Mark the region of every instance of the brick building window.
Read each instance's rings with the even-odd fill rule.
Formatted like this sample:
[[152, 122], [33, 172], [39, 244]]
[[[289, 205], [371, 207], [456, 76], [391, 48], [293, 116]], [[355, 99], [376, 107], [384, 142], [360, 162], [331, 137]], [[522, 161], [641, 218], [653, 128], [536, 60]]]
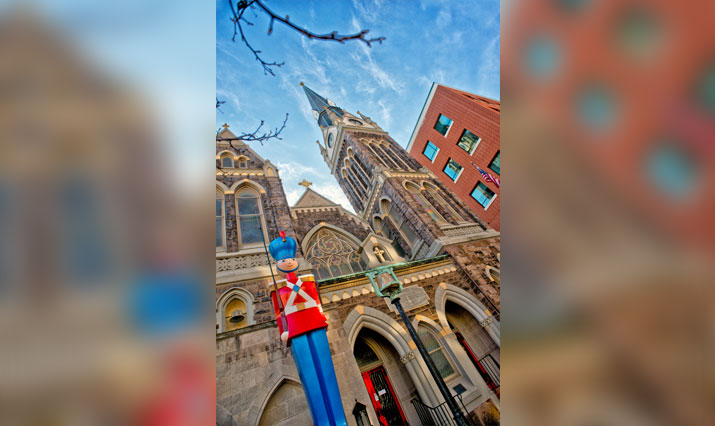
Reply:
[[443, 171], [448, 176], [455, 182], [456, 182], [464, 168], [451, 158], [447, 162]]
[[237, 214], [239, 237], [240, 245], [250, 245], [262, 242], [262, 216], [258, 193], [249, 188], [245, 188], [239, 191], [236, 198], [237, 206]]
[[471, 155], [481, 140], [481, 138], [467, 129], [465, 129], [460, 138], [457, 144], [458, 146]]
[[244, 156], [242, 156], [238, 158], [238, 167], [241, 168], [247, 168], [248, 158]]
[[474, 189], [471, 194], [472, 198], [473, 198], [482, 206], [486, 209], [488, 208], [494, 198], [496, 194], [484, 184], [481, 182], [479, 182]]
[[440, 115], [434, 128], [436, 130], [443, 135], [447, 136], [446, 135], [450, 128], [452, 123], [452, 120], [445, 116], [441, 114]]
[[500, 151], [497, 151], [497, 152], [494, 157], [490, 163], [488, 167], [492, 170], [496, 172], [498, 174], [500, 174]]
[[423, 151], [423, 153], [430, 161], [434, 162], [434, 160], [439, 150], [439, 148], [434, 144], [432, 142], [428, 141]]
[[223, 249], [225, 245], [224, 228], [225, 230], [224, 221], [224, 196], [223, 192], [217, 190], [216, 195], [216, 249], [219, 250]]

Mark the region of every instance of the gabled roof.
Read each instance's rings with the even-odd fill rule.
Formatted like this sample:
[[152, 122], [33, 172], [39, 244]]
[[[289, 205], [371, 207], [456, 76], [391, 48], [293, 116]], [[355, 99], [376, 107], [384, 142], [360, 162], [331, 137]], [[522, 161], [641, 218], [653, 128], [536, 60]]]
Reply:
[[216, 135], [216, 143], [222, 143], [220, 142], [227, 143], [232, 142], [233, 146], [237, 148], [241, 147], [246, 149], [251, 154], [253, 158], [257, 159], [261, 163], [265, 163], [266, 160], [255, 151], [249, 145], [242, 141], [238, 140], [230, 141], [220, 139], [225, 139], [236, 138], [236, 135], [227, 128], [225, 127]]
[[306, 188], [306, 190], [301, 196], [292, 208], [322, 207], [328, 207], [339, 206], [338, 204], [330, 200], [309, 188]]

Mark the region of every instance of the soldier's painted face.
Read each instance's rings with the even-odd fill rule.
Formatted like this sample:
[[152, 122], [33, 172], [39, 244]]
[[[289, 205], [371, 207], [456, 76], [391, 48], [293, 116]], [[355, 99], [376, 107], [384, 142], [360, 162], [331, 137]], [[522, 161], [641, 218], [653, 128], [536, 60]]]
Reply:
[[279, 271], [286, 273], [296, 271], [298, 268], [298, 262], [296, 258], [287, 258], [276, 261], [276, 265]]

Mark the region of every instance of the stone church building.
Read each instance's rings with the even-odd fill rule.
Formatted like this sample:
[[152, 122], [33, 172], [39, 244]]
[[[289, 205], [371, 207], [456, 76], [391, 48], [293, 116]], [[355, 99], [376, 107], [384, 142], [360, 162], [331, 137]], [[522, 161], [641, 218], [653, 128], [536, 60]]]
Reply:
[[389, 264], [404, 286], [401, 302], [449, 389], [478, 423], [493, 424], [499, 419], [499, 305], [499, 233], [489, 228], [372, 120], [358, 111], [355, 116], [303, 85], [323, 140], [318, 142], [323, 159], [354, 208], [356, 215], [311, 189], [308, 181], [301, 182], [307, 189], [293, 206], [288, 205], [277, 167], [244, 144], [225, 126], [216, 137], [216, 346], [217, 425], [311, 425], [311, 417], [290, 351], [280, 340], [267, 287], [273, 281], [262, 241], [271, 242], [281, 229], [298, 241], [299, 274], [314, 274], [328, 324], [327, 333], [348, 424], [355, 426], [361, 409], [373, 426], [381, 425], [378, 413], [391, 425], [429, 425], [429, 418], [446, 409], [442, 396], [393, 305], [376, 295], [364, 271]]

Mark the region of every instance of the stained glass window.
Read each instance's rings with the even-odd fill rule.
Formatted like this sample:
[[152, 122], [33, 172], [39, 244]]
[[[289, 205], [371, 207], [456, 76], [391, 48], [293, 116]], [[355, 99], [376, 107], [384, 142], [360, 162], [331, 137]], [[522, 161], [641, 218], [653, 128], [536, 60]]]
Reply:
[[447, 359], [443, 349], [436, 337], [424, 327], [420, 325], [418, 328], [418, 334], [422, 342], [443, 379], [445, 379], [453, 375], [455, 372], [452, 366]]
[[306, 259], [310, 261], [313, 267], [318, 280], [361, 272], [366, 269], [366, 264], [362, 257], [358, 252], [358, 246], [343, 235], [330, 229], [323, 228], [313, 235], [310, 239], [306, 253]]

